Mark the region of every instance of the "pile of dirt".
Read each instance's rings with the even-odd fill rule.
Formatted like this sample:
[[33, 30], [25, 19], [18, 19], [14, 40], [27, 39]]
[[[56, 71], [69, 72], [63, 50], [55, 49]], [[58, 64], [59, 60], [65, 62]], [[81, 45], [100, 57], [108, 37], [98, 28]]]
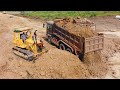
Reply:
[[[56, 79], [79, 79], [84, 78], [82, 79], [89, 78], [90, 75], [86, 67], [77, 57], [70, 53], [66, 51], [63, 51], [55, 48], [50, 50], [49, 49], [48, 53], [43, 54], [40, 58], [35, 61], [35, 63], [31, 62], [24, 62], [17, 60], [18, 63], [16, 63], [15, 59], [12, 61], [10, 66], [8, 67], [12, 69], [12, 71], [22, 76], [22, 78], [39, 78]], [[17, 58], [19, 58], [18, 56]], [[13, 67], [14, 65], [14, 69]]]
[[105, 62], [106, 62], [108, 69], [108, 71], [105, 77], [106, 78], [110, 78], [115, 79], [120, 78], [120, 65], [119, 67], [120, 61], [119, 59], [120, 55], [120, 38], [119, 37], [117, 38], [118, 37], [115, 38], [111, 35], [110, 34], [111, 38], [109, 37], [110, 38], [107, 37], [103, 40], [105, 40], [104, 49], [102, 52], [102, 57], [104, 61]]
[[105, 59], [106, 58], [107, 61], [110, 56], [111, 58], [113, 54], [117, 52], [118, 52], [119, 48], [120, 50], [119, 44], [116, 43], [119, 43], [118, 39], [108, 38], [104, 38], [104, 43], [105, 41], [104, 46], [104, 50], [102, 51], [102, 55]]
[[87, 67], [91, 76], [94, 77], [100, 77], [101, 78], [105, 76], [107, 72], [107, 67], [106, 62], [105, 64], [102, 58], [102, 55], [100, 51], [94, 51], [96, 52], [92, 52], [85, 54], [84, 61], [84, 63]]

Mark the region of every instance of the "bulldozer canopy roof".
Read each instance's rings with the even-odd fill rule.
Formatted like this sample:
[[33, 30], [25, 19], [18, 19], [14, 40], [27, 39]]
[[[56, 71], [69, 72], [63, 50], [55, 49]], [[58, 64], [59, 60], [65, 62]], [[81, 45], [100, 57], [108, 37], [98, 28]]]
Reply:
[[19, 28], [14, 30], [14, 32], [22, 32], [32, 30], [32, 28], [31, 28], [25, 27], [27, 28]]

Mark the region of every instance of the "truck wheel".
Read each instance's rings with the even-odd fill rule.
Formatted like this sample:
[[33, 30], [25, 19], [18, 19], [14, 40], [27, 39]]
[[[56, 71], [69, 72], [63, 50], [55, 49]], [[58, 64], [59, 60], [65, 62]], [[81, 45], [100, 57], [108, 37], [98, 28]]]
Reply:
[[59, 47], [61, 50], [65, 50], [65, 45], [61, 43], [59, 46]]
[[72, 53], [72, 50], [69, 48], [66, 49], [66, 50], [71, 53]]

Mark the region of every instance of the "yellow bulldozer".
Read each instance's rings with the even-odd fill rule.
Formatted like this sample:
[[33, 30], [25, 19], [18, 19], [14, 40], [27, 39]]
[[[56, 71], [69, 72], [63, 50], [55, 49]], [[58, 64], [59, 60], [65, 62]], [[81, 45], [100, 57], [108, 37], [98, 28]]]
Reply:
[[48, 51], [45, 47], [44, 48], [43, 41], [41, 40], [37, 40], [37, 33], [36, 35], [37, 30], [33, 30], [32, 28], [25, 27], [27, 28], [23, 28], [15, 29], [14, 32], [14, 40], [13, 38], [14, 47], [12, 49], [14, 54], [15, 54], [27, 60], [31, 61], [37, 59], [39, 56]]

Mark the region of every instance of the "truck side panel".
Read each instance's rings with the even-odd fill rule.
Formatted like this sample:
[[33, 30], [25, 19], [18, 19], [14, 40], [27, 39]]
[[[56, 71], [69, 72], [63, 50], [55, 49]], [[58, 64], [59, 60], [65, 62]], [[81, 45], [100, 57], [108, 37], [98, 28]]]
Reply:
[[65, 43], [68, 47], [71, 47], [74, 51], [75, 52], [84, 54], [87, 53], [103, 49], [104, 39], [103, 35], [100, 35], [87, 38], [77, 36], [72, 34], [65, 30], [63, 29], [65, 28], [60, 27], [55, 24], [52, 25], [52, 30], [49, 30], [47, 33], [47, 35], [51, 35], [52, 38], [56, 39], [55, 41], [57, 42], [55, 43], [58, 47], [59, 46], [59, 42], [61, 41]]
[[54, 34], [59, 37], [59, 38], [65, 42], [73, 48], [79, 50], [77, 51], [82, 51], [83, 49], [83, 44], [82, 46], [83, 42], [82, 43], [81, 38], [76, 36], [72, 34], [71, 34], [63, 29], [56, 26], [55, 27], [53, 31], [53, 35]]

